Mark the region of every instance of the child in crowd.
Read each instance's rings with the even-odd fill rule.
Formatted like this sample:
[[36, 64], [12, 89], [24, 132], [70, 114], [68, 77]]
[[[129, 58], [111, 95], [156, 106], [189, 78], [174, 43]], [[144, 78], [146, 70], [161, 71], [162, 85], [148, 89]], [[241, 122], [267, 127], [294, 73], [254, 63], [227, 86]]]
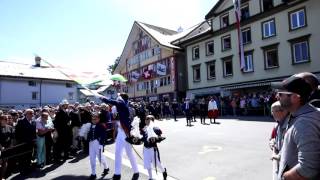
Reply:
[[87, 140], [89, 141], [89, 153], [91, 169], [91, 174], [90, 179], [96, 179], [96, 157], [98, 157], [98, 159], [102, 164], [104, 168], [104, 170], [102, 174], [102, 176], [106, 176], [108, 174], [109, 170], [105, 156], [103, 155], [103, 151], [106, 133], [104, 127], [99, 123], [100, 121], [99, 113], [95, 111], [92, 115], [92, 122], [85, 125], [84, 125], [80, 131], [79, 135], [83, 137], [87, 136]]
[[159, 128], [154, 126], [154, 116], [150, 115], [148, 115], [145, 120], [145, 124], [146, 124], [142, 131], [144, 144], [143, 152], [144, 160], [144, 168], [148, 170], [149, 179], [152, 180], [152, 163], [153, 165], [154, 163], [156, 170], [158, 166], [163, 174], [163, 176], [164, 180], [166, 180], [167, 176], [166, 167], [165, 169], [160, 160], [160, 155], [159, 150], [157, 146], [157, 142], [158, 143], [165, 139], [165, 138], [161, 136], [162, 132]]

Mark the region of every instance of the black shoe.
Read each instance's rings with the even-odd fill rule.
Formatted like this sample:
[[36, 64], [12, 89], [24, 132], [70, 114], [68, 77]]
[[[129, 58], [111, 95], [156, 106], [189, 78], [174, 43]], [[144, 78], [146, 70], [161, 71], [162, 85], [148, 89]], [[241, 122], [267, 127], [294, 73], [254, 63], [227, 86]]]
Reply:
[[89, 180], [95, 180], [96, 179], [96, 175], [91, 174], [89, 178]]
[[167, 178], [167, 172], [166, 168], [164, 168], [165, 170], [163, 173], [163, 179], [166, 180]]
[[132, 177], [132, 180], [138, 180], [139, 178], [139, 173], [134, 173]]
[[120, 180], [121, 179], [121, 175], [114, 174], [112, 178], [112, 180]]
[[101, 176], [106, 176], [109, 172], [109, 168], [106, 169], [105, 168]]

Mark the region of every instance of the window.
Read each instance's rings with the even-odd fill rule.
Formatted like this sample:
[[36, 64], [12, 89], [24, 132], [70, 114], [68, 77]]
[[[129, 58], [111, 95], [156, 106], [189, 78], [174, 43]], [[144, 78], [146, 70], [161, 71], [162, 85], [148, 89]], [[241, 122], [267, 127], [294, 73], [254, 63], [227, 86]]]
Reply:
[[279, 67], [278, 52], [278, 47], [279, 43], [277, 43], [275, 44], [270, 45], [263, 47], [262, 47], [264, 58], [265, 69], [270, 69]]
[[295, 43], [292, 45], [294, 58], [294, 63], [296, 63], [305, 62], [309, 60], [308, 47], [308, 43], [307, 41], [303, 41], [301, 42]]
[[193, 81], [201, 81], [201, 77], [200, 64], [198, 65], [194, 65], [193, 68]]
[[267, 20], [269, 21], [262, 22], [262, 29], [263, 39], [266, 38], [272, 37], [276, 35], [276, 32], [275, 19], [271, 19], [273, 20]]
[[74, 98], [74, 93], [73, 92], [69, 92], [68, 94], [68, 98], [69, 100], [73, 100]]
[[302, 9], [297, 10], [290, 12], [289, 13], [290, 29], [291, 30], [293, 30], [301, 28], [306, 26], [306, 19], [305, 12], [305, 8]]
[[68, 88], [72, 88], [72, 83], [66, 83], [66, 87]]
[[241, 8], [241, 21], [248, 19], [250, 16], [249, 10], [249, 6], [247, 3], [245, 6], [244, 4]]
[[171, 77], [169, 75], [167, 78], [167, 84], [170, 85], [171, 83]]
[[222, 37], [222, 51], [223, 51], [231, 49], [231, 36], [229, 35]]
[[225, 77], [232, 76], [233, 74], [233, 68], [232, 61], [232, 57], [225, 57], [227, 58], [222, 58], [223, 64], [222, 62], [223, 66], [223, 76]]
[[208, 80], [213, 79], [216, 77], [215, 72], [215, 61], [209, 61], [211, 62], [207, 62], [207, 78]]
[[200, 46], [195, 46], [197, 47], [193, 47], [192, 50], [192, 59], [195, 60], [200, 58], [199, 47]]
[[222, 18], [220, 19], [221, 23], [221, 28], [227, 27], [229, 24], [229, 16], [230, 15], [226, 14], [220, 17]]
[[206, 54], [207, 56], [215, 54], [214, 53], [214, 45], [213, 41], [209, 41], [211, 42], [207, 42], [206, 45]]
[[32, 100], [37, 100], [38, 98], [38, 92], [32, 92]]
[[247, 29], [243, 29], [242, 32], [242, 41], [243, 39], [242, 43], [245, 44], [243, 45], [251, 43], [251, 29], [249, 28], [245, 28]]
[[28, 81], [28, 85], [31, 86], [36, 86], [36, 81]]
[[309, 42], [310, 34], [304, 36], [289, 40], [290, 44], [291, 42], [291, 47], [293, 64], [297, 64], [307, 62], [311, 61], [310, 60]]
[[273, 2], [273, 0], [262, 0], [263, 10], [266, 11], [267, 11], [273, 8], [274, 7]]
[[254, 71], [253, 62], [253, 51], [248, 51], [250, 52], [245, 52], [244, 55], [244, 64], [245, 62], [243, 72], [252, 72]]

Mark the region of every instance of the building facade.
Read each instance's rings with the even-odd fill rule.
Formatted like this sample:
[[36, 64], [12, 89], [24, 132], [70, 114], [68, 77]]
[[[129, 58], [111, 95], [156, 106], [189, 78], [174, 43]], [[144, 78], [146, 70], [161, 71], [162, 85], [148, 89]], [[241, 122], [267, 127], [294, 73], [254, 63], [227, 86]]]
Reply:
[[241, 30], [244, 52], [244, 67], [241, 71], [240, 66], [238, 35], [233, 0], [219, 0], [216, 4], [206, 16], [206, 22], [209, 26], [202, 27], [202, 29], [197, 28], [190, 34], [173, 42], [173, 44], [185, 48], [188, 74], [188, 85], [187, 96], [191, 98], [204, 95], [210, 95], [214, 94], [223, 96], [243, 94], [253, 92], [270, 90], [270, 82], [279, 81], [295, 73], [306, 71], [313, 72], [319, 76], [320, 70], [320, 47], [318, 43], [320, 40], [320, 25], [317, 19], [320, 13], [320, 1], [314, 0], [241, 0]]
[[156, 101], [161, 100], [165, 101], [174, 99], [175, 98], [181, 98], [185, 96], [186, 84], [187, 80], [186, 73], [186, 65], [184, 62], [184, 58], [182, 49], [169, 43], [173, 40], [181, 36], [178, 32], [171, 30], [139, 22], [134, 22], [134, 23], [124, 48], [118, 65], [116, 68], [114, 73], [118, 73], [123, 75], [128, 79], [127, 83], [121, 86], [122, 91], [127, 92], [130, 98], [135, 100]]

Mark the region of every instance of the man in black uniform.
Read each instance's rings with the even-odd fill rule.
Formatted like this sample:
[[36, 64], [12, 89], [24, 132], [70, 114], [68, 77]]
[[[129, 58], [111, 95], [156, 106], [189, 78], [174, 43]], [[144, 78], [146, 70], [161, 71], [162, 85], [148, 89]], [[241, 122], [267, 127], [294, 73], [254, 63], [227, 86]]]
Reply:
[[25, 117], [21, 120], [19, 120], [16, 126], [16, 134], [15, 132], [17, 144], [21, 146], [23, 150], [24, 154], [19, 158], [19, 169], [20, 173], [24, 175], [30, 172], [32, 155], [36, 137], [36, 128], [35, 121], [33, 121], [34, 111], [31, 109], [26, 109], [25, 112]]
[[54, 122], [55, 129], [57, 130], [58, 136], [57, 140], [57, 144], [56, 161], [59, 161], [61, 157], [61, 153], [63, 152], [64, 153], [63, 158], [63, 160], [67, 160], [69, 157], [69, 153], [70, 147], [72, 143], [72, 136], [71, 121], [69, 116], [67, 112], [68, 105], [68, 101], [67, 100], [63, 100], [59, 109], [59, 110], [56, 115]]

